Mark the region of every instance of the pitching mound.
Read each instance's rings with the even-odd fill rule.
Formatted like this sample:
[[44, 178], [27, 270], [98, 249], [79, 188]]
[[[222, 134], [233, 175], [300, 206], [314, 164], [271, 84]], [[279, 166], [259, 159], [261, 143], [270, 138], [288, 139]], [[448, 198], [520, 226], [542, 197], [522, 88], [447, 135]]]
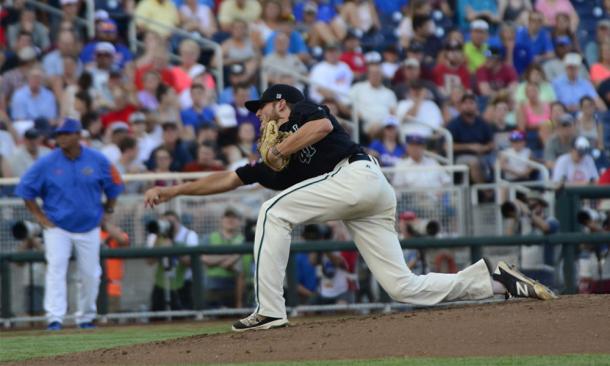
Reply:
[[551, 355], [577, 353], [608, 353], [610, 341], [610, 295], [594, 296], [565, 296], [557, 300], [547, 302], [524, 300], [493, 304], [372, 316], [353, 316], [342, 319], [322, 321], [309, 321], [305, 318], [295, 320], [290, 327], [266, 331], [198, 336], [132, 346], [100, 350], [31, 361], [27, 364], [92, 365], [96, 364], [144, 365], [161, 364], [206, 363], [305, 360], [362, 359], [409, 356], [499, 356], [522, 355]]

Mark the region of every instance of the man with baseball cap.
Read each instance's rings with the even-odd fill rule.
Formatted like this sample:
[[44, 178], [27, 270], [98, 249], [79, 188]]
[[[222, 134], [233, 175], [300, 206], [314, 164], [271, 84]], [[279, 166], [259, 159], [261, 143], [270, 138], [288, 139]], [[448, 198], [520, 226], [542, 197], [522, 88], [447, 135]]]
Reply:
[[505, 179], [511, 181], [526, 181], [531, 179], [530, 176], [533, 171], [532, 167], [524, 162], [531, 158], [531, 150], [526, 147], [525, 135], [523, 132], [515, 130], [509, 134], [510, 147], [501, 152], [499, 158], [500, 166]]
[[488, 44], [487, 43], [489, 35], [489, 24], [483, 20], [478, 19], [472, 22], [470, 26], [471, 34], [471, 40], [464, 45], [464, 52], [467, 62], [468, 69], [471, 73], [475, 73], [478, 68], [485, 63], [486, 57], [486, 52], [488, 48]]
[[341, 48], [340, 44], [331, 44], [326, 46], [324, 53], [324, 60], [315, 65], [311, 70], [309, 76], [313, 86], [310, 90], [309, 95], [313, 102], [319, 103], [324, 99], [330, 98], [337, 100], [342, 106], [349, 103], [347, 95], [353, 80], [353, 73], [349, 66], [340, 60]]
[[497, 93], [507, 91], [512, 95], [518, 84], [518, 76], [516, 71], [512, 65], [505, 62], [503, 53], [500, 48], [491, 45], [485, 53], [486, 57], [485, 63], [478, 68], [475, 74], [479, 94], [492, 99]]
[[[48, 330], [60, 330], [67, 310], [67, 293], [66, 276], [73, 245], [76, 251], [76, 260], [81, 282], [76, 320], [79, 327], [84, 329], [95, 328], [93, 322], [96, 316], [96, 302], [100, 281], [101, 270], [99, 253], [100, 249], [100, 224], [104, 215], [108, 215], [113, 213], [117, 197], [123, 189], [120, 175], [101, 153], [80, 145], [81, 125], [77, 120], [67, 118], [55, 131], [56, 140], [58, 147], [47, 155], [39, 159], [22, 177], [15, 191], [16, 195], [24, 199], [27, 208], [43, 228], [47, 269], [45, 284], [44, 306], [47, 316]], [[38, 204], [36, 198], [41, 198], [43, 202], [42, 210]], [[106, 195], [106, 202], [102, 203], [102, 194]]]
[[579, 75], [579, 70], [582, 64], [582, 56], [577, 53], [569, 53], [564, 56], [563, 61], [565, 68], [565, 73], [552, 80], [552, 84], [558, 101], [563, 103], [570, 112], [577, 112], [579, 108], [579, 104], [582, 97], [587, 96], [593, 98], [598, 109], [601, 111], [606, 111], [606, 105], [597, 93], [592, 83], [587, 79]]
[[591, 146], [586, 137], [580, 136], [575, 139], [570, 152], [564, 154], [559, 157], [553, 169], [552, 176], [553, 182], [560, 184], [569, 184], [580, 185], [593, 183], [598, 179], [599, 175], [593, 159], [590, 155]]
[[[273, 127], [276, 137], [282, 132], [290, 134], [267, 149], [264, 162], [249, 163], [233, 171], [213, 173], [196, 181], [169, 187], [155, 187], [145, 192], [145, 204], [152, 207], [181, 195], [206, 195], [230, 191], [244, 185], [258, 183], [268, 188], [282, 191], [262, 205], [257, 222], [254, 246], [255, 271], [254, 276], [256, 308], [251, 315], [234, 323], [233, 331], [244, 331], [280, 327], [288, 324], [283, 290], [283, 284], [290, 251], [291, 232], [293, 227], [305, 223], [320, 223], [331, 220], [343, 220], [369, 268], [377, 280], [392, 298], [402, 302], [426, 305], [458, 299], [481, 299], [491, 297], [495, 292], [545, 299], [555, 298], [554, 294], [543, 286], [523, 277], [504, 263], [499, 264], [492, 279], [485, 262], [481, 260], [456, 274], [429, 274], [422, 276], [414, 275], [406, 265], [394, 225], [396, 214], [396, 194], [375, 159], [364, 153], [363, 148], [353, 141], [326, 107], [305, 100], [299, 90], [287, 85], [277, 84], [268, 88], [259, 100], [249, 101], [245, 106], [250, 110], [255, 110], [265, 129]], [[278, 169], [276, 162], [287, 163]], [[271, 135], [267, 129], [264, 136]]]
[[571, 115], [567, 113], [558, 118], [559, 127], [558, 125], [555, 132], [546, 143], [544, 147], [544, 162], [547, 167], [552, 170], [557, 159], [562, 155], [569, 152], [576, 137], [575, 118]]
[[122, 69], [129, 63], [133, 61], [133, 55], [128, 47], [118, 41], [118, 27], [116, 22], [109, 18], [107, 19], [102, 19], [96, 23], [96, 39], [86, 44], [80, 54], [80, 59], [82, 63], [87, 64], [94, 62], [98, 44], [102, 42], [107, 42], [113, 45], [115, 49], [114, 63], [112, 64], [118, 69]]

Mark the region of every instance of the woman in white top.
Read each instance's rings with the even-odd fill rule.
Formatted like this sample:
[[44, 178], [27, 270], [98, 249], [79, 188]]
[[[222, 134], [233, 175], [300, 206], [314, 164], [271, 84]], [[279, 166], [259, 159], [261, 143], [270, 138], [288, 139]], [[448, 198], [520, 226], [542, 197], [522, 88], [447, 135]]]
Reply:
[[596, 108], [594, 100], [590, 96], [586, 96], [580, 99], [580, 108], [581, 112], [579, 113], [576, 125], [578, 133], [578, 135], [586, 137], [589, 141], [592, 147], [600, 150], [604, 150], [603, 135], [603, 127], [601, 123], [599, 123], [595, 116]]
[[201, 4], [196, 0], [185, 0], [184, 4], [180, 6], [179, 10], [182, 26], [187, 32], [198, 32], [207, 38], [211, 38], [213, 34], [217, 32], [217, 27], [216, 20], [210, 8], [206, 4]]

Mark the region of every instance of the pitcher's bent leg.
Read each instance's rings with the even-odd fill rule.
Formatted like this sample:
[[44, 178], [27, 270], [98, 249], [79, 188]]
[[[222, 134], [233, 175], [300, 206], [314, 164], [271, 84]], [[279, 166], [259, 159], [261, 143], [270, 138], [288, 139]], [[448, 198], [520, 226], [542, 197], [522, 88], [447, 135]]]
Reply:
[[425, 275], [414, 275], [407, 266], [393, 224], [394, 220], [390, 216], [381, 214], [377, 216], [345, 222], [360, 252], [377, 281], [394, 300], [417, 305], [432, 305], [443, 301], [484, 299], [493, 296], [489, 272], [483, 260], [478, 262], [455, 274], [446, 274], [432, 273]]

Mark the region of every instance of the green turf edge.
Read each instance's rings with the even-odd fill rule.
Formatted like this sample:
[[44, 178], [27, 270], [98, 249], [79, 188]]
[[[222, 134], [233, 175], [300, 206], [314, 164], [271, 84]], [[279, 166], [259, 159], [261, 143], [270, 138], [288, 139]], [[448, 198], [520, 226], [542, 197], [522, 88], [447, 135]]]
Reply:
[[[493, 357], [470, 357], [448, 358], [416, 358], [418, 357], [404, 358], [372, 359], [368, 360], [335, 360], [313, 361], [291, 362], [267, 362], [259, 363], [223, 364], [223, 366], [321, 366], [325, 365], [334, 366], [368, 365], [383, 366], [495, 366], [603, 366], [610, 366], [610, 354], [571, 354], [569, 355], [527, 356]], [[189, 364], [189, 366], [202, 365], [204, 364]]]
[[37, 331], [0, 332], [0, 362], [17, 361], [41, 357], [47, 357], [71, 353], [138, 344], [203, 334], [212, 334], [226, 332], [231, 328], [225, 324], [208, 325], [201, 323], [200, 325], [190, 324], [181, 327], [175, 324], [159, 325], [115, 327], [100, 327], [94, 330], [84, 330], [66, 329], [57, 332]]

